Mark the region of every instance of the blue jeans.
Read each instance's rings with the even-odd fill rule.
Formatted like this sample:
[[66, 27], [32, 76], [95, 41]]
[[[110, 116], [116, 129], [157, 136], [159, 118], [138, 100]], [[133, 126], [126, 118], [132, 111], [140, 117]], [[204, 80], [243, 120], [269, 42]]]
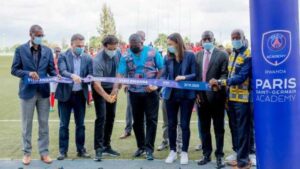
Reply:
[[76, 128], [76, 137], [75, 135], [77, 151], [78, 152], [80, 153], [85, 151], [84, 145], [85, 141], [85, 128], [84, 123], [86, 104], [86, 100], [84, 96], [83, 91], [78, 91], [80, 92], [73, 92], [70, 97], [69, 101], [63, 102], [59, 101], [58, 103], [58, 107], [60, 119], [59, 138], [59, 149], [60, 153], [64, 154], [68, 152], [69, 138], [69, 124], [72, 111], [73, 109]]
[[168, 100], [166, 100], [166, 106], [168, 118], [168, 131], [170, 146], [170, 150], [176, 151], [177, 128], [178, 122], [178, 114], [180, 108], [180, 124], [182, 131], [182, 151], [184, 152], [188, 152], [189, 143], [190, 137], [190, 121], [193, 108], [194, 104], [194, 99], [188, 100], [190, 99], [180, 99], [172, 98]]

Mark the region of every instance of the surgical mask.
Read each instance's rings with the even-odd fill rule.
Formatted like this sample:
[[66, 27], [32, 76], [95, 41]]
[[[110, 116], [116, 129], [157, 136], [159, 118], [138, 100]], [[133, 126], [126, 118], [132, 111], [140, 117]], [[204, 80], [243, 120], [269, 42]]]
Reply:
[[243, 41], [241, 40], [232, 40], [232, 45], [234, 49], [239, 49], [244, 46], [243, 43]]
[[139, 53], [141, 50], [139, 47], [130, 47], [130, 50], [135, 54]]
[[76, 47], [74, 51], [74, 52], [77, 56], [81, 56], [83, 54], [84, 50], [84, 48], [78, 47]]
[[168, 48], [168, 52], [172, 54], [175, 54], [177, 51], [175, 47], [173, 46], [169, 46]]
[[205, 50], [211, 50], [214, 46], [213, 42], [206, 42], [202, 44], [204, 45], [203, 46]]
[[43, 38], [41, 37], [37, 37], [35, 36], [33, 40], [33, 43], [37, 45], [41, 45], [42, 43]]
[[113, 58], [116, 54], [116, 50], [111, 50], [105, 49], [105, 53], [111, 58]]

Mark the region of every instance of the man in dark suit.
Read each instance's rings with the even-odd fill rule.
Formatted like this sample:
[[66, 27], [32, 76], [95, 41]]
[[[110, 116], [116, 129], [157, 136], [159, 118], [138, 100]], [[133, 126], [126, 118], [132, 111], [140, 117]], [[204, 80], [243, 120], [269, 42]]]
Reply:
[[50, 91], [49, 84], [40, 84], [30, 85], [25, 83], [27, 78], [31, 78], [35, 80], [49, 76], [56, 76], [52, 52], [48, 47], [42, 45], [42, 38], [44, 34], [42, 27], [38, 25], [33, 25], [30, 29], [30, 34], [31, 40], [16, 49], [14, 58], [11, 69], [11, 74], [15, 76], [20, 78], [19, 92], [19, 96], [21, 100], [22, 124], [22, 129], [23, 149], [24, 153], [23, 162], [26, 165], [30, 164], [31, 160], [31, 154], [32, 146], [31, 142], [32, 130], [32, 124], [34, 112], [35, 107], [37, 109], [39, 129], [39, 137], [38, 142], [39, 148], [39, 152], [41, 156], [41, 160], [47, 163], [51, 163], [52, 161], [48, 154], [49, 138], [49, 132], [48, 123], [50, 103], [49, 102], [49, 97]]
[[73, 79], [74, 83], [70, 84], [65, 84], [59, 83], [56, 92], [56, 97], [58, 101], [58, 107], [60, 119], [59, 140], [59, 149], [60, 155], [56, 158], [59, 160], [63, 160], [67, 155], [69, 140], [69, 125], [71, 113], [73, 110], [76, 127], [76, 142], [78, 157], [89, 158], [90, 156], [86, 151], [84, 147], [85, 139], [85, 129], [84, 122], [86, 106], [86, 102], [88, 98], [88, 83], [82, 83], [82, 78], [92, 76], [92, 60], [90, 56], [84, 53], [84, 37], [79, 34], [74, 34], [71, 39], [71, 49], [67, 50], [66, 52], [61, 54], [58, 61], [58, 66], [60, 74], [64, 77]]
[[[224, 88], [219, 89], [214, 89], [214, 91], [199, 92], [197, 96], [198, 110], [198, 114], [201, 126], [200, 130], [201, 132], [203, 148], [203, 156], [205, 157], [198, 162], [199, 165], [204, 165], [211, 161], [212, 145], [210, 129], [211, 123], [212, 118], [213, 122], [216, 140], [216, 148], [215, 155], [217, 159], [217, 168], [221, 168], [224, 167], [223, 159], [222, 159], [224, 155], [223, 151], [224, 139], [224, 113], [226, 96], [226, 92]], [[198, 80], [200, 81], [207, 82], [211, 79], [226, 79], [228, 73], [227, 69], [228, 63], [228, 55], [224, 52], [214, 47], [215, 39], [213, 33], [210, 31], [205, 31], [202, 35], [202, 43], [204, 50], [200, 52], [196, 55], [196, 58], [198, 70]]]

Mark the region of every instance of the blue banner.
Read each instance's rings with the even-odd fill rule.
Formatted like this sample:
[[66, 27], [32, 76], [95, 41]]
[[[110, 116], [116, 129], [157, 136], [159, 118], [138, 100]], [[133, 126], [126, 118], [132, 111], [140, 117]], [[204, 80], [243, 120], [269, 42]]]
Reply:
[[[112, 83], [128, 84], [128, 85], [132, 84], [137, 85], [143, 85], [147, 86], [150, 85], [162, 87], [166, 87], [182, 89], [189, 90], [208, 91], [212, 90], [208, 83], [203, 82], [187, 81], [178, 81], [180, 82], [175, 81], [158, 79], [148, 79], [128, 78], [123, 78], [103, 77], [86, 77], [88, 78], [84, 78], [81, 80], [85, 83], [89, 83], [94, 81]], [[43, 84], [52, 82], [59, 83], [73, 83], [72, 79], [66, 78], [49, 77], [45, 78], [42, 78], [38, 80], [35, 80], [28, 78], [24, 81], [28, 84]]]
[[299, 34], [299, 11], [298, 0], [250, 0], [251, 20], [252, 53], [253, 69], [253, 79], [255, 122], [257, 150], [257, 160], [259, 169], [300, 169], [300, 108], [299, 87], [297, 83], [300, 78]]

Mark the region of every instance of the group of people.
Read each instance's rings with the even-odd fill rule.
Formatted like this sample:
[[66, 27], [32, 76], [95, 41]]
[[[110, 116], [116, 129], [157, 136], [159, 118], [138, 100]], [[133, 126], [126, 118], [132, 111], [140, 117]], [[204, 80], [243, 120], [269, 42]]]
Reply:
[[[168, 36], [167, 43], [167, 53], [164, 57], [153, 47], [144, 45], [145, 35], [141, 30], [129, 36], [129, 47], [123, 56], [118, 48], [119, 40], [113, 35], [108, 35], [102, 40], [103, 49], [96, 54], [93, 59], [89, 54], [84, 52], [85, 46], [85, 38], [80, 34], [74, 34], [71, 38], [71, 47], [61, 54], [59, 49], [53, 50], [57, 57], [53, 57], [52, 50], [42, 44], [44, 33], [42, 27], [34, 24], [30, 29], [30, 40], [16, 49], [11, 69], [11, 74], [20, 78], [19, 95], [21, 102], [22, 121], [23, 163], [27, 166], [31, 161], [31, 138], [34, 109], [37, 110], [39, 129], [38, 143], [41, 160], [46, 163], [51, 163], [53, 159], [49, 158], [49, 130], [48, 123], [50, 104], [49, 100], [50, 90], [49, 84], [26, 84], [26, 78], [38, 79], [53, 76], [72, 79], [73, 83], [58, 83], [54, 96], [58, 100], [59, 126], [59, 151], [58, 160], [64, 160], [67, 156], [69, 145], [69, 128], [70, 118], [73, 111], [76, 127], [76, 135], [75, 139], [78, 157], [91, 158], [85, 147], [85, 128], [84, 121], [87, 102], [89, 98], [89, 84], [91, 87], [96, 115], [94, 131], [94, 137], [95, 161], [102, 161], [103, 155], [120, 156], [120, 153], [113, 149], [110, 143], [112, 134], [116, 110], [118, 93], [124, 87], [127, 94], [127, 114], [132, 117], [133, 122], [132, 126], [136, 139], [137, 149], [133, 155], [135, 157], [145, 156], [147, 160], [153, 160], [154, 147], [157, 128], [160, 99], [162, 104], [165, 133], [165, 144], [169, 145], [170, 151], [165, 160], [166, 163], [173, 163], [180, 152], [180, 164], [188, 164], [189, 160], [188, 154], [190, 138], [190, 121], [193, 110], [196, 104], [198, 116], [199, 137], [202, 143], [203, 158], [198, 161], [198, 165], [205, 165], [211, 161], [211, 155], [213, 151], [211, 133], [211, 121], [213, 122], [216, 144], [215, 156], [217, 168], [225, 167], [223, 147], [224, 143], [225, 113], [227, 112], [232, 139], [232, 147], [234, 154], [230, 156], [230, 164], [242, 169], [251, 168], [249, 153], [255, 153], [253, 137], [251, 79], [252, 66], [250, 50], [244, 32], [238, 29], [232, 31], [231, 36], [233, 50], [229, 57], [225, 50], [218, 49], [215, 45], [216, 40], [212, 31], [203, 32], [200, 43], [203, 48], [200, 52], [196, 53], [187, 49], [180, 33], [174, 33]], [[98, 82], [86, 83], [82, 81], [87, 77], [139, 78], [144, 79], [163, 79], [177, 81], [194, 81], [210, 83], [212, 91], [197, 91], [164, 87], [136, 85], [127, 85], [115, 83]], [[130, 136], [130, 131], [126, 130], [122, 138]], [[131, 117], [127, 118], [129, 122], [127, 127], [131, 127]]]

